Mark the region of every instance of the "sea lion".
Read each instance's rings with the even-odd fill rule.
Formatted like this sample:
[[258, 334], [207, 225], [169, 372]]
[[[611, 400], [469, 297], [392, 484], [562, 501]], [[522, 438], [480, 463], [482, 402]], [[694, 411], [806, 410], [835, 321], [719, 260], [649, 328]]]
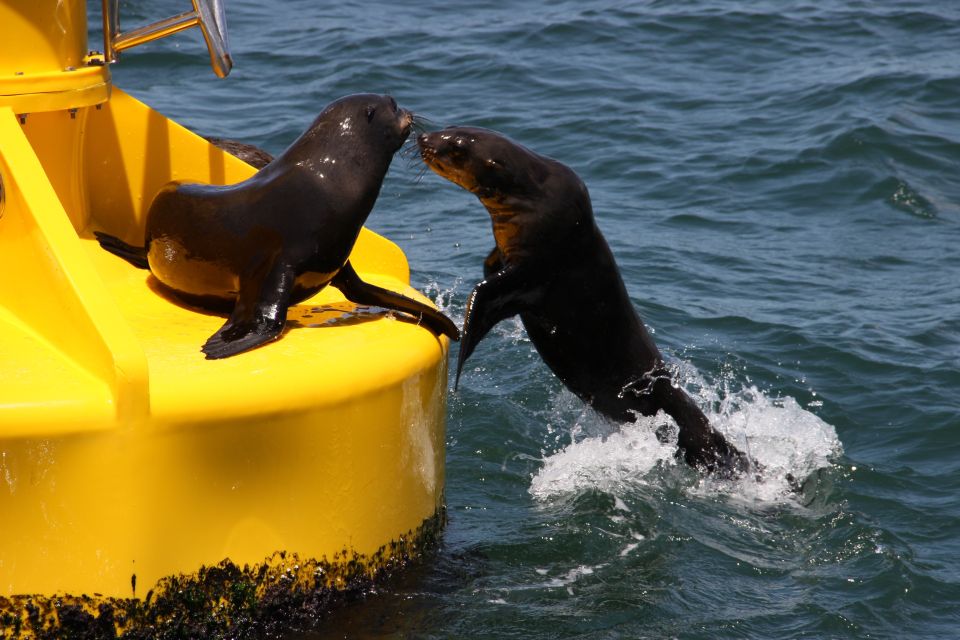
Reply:
[[490, 214], [496, 245], [484, 261], [484, 279], [472, 290], [467, 303], [456, 373], [458, 381], [464, 364], [484, 335], [498, 322], [519, 313], [525, 329], [544, 361], [569, 389], [603, 415], [620, 422], [634, 421], [636, 412], [649, 417], [663, 409], [679, 426], [679, 446], [687, 463], [714, 472], [737, 474], [747, 469], [749, 460], [714, 429], [696, 403], [674, 382], [662, 356], [630, 300], [610, 248], [595, 223], [588, 189], [574, 171], [557, 161], [538, 154], [491, 130], [469, 127], [452, 127], [419, 135], [418, 144], [423, 160], [433, 171], [476, 195]]
[[325, 108], [306, 131], [283, 154], [247, 180], [227, 187], [174, 181], [159, 189], [146, 216], [144, 246], [133, 246], [100, 231], [95, 234], [104, 248], [139, 267], [149, 269], [162, 286], [193, 305], [214, 310], [232, 309], [226, 323], [201, 347], [208, 360], [229, 357], [280, 337], [289, 306], [310, 297], [330, 283], [354, 303], [380, 306], [411, 314], [432, 331], [458, 340], [459, 330], [448, 318], [428, 305], [361, 281], [347, 258], [375, 202], [393, 156], [409, 135], [414, 117], [388, 96], [361, 94], [341, 98]]

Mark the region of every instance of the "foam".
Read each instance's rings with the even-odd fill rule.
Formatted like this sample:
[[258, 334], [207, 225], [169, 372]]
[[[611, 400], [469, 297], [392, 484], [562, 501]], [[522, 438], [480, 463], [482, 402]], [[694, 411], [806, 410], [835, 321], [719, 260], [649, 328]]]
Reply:
[[[708, 384], [689, 364], [682, 364], [680, 379], [699, 401], [713, 425], [761, 466], [759, 470], [734, 481], [697, 476], [692, 472], [671, 475], [697, 479], [684, 489], [695, 495], [724, 495], [736, 500], [777, 503], [796, 499], [795, 486], [842, 452], [842, 446], [833, 427], [803, 407], [793, 397], [772, 397], [752, 385], [745, 385], [734, 391], [729, 390], [729, 380], [717, 385]], [[556, 452], [544, 455], [542, 468], [532, 477], [529, 493], [540, 501], [592, 491], [621, 495], [635, 488], [663, 482], [665, 476], [657, 470], [682, 465], [676, 461], [676, 425], [663, 412], [653, 417], [641, 417], [635, 422], [614, 427], [594, 413], [581, 414], [565, 429], [573, 441]], [[660, 442], [655, 434], [658, 428], [667, 435], [665, 442]], [[556, 406], [561, 407], [569, 403], [567, 397], [559, 397]], [[563, 419], [553, 414], [549, 421], [555, 424]]]

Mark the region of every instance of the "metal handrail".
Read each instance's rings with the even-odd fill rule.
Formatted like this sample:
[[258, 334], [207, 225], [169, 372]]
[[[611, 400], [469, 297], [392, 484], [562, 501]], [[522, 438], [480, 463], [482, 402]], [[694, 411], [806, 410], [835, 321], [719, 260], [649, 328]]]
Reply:
[[200, 26], [210, 55], [211, 66], [218, 77], [227, 77], [233, 64], [229, 49], [224, 11], [223, 0], [192, 0], [193, 10], [182, 13], [133, 30], [126, 33], [120, 32], [119, 0], [103, 0], [104, 57], [108, 63], [117, 63], [121, 51], [168, 36], [195, 26]]

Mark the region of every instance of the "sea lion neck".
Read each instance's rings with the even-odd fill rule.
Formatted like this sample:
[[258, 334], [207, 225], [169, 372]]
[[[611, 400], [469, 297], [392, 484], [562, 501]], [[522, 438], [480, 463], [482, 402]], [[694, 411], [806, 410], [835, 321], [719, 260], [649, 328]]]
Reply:
[[315, 172], [324, 173], [347, 167], [355, 168], [361, 164], [369, 168], [379, 168], [383, 164], [383, 172], [389, 164], [393, 154], [388, 154], [379, 149], [373, 154], [368, 149], [370, 144], [366, 137], [354, 131], [348, 116], [337, 122], [325, 122], [313, 127], [293, 143], [283, 155], [290, 161]]

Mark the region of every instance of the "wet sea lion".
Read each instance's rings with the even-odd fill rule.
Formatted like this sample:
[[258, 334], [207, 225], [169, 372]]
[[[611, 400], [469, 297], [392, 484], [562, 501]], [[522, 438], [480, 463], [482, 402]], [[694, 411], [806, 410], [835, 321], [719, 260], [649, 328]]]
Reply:
[[464, 364], [482, 338], [498, 322], [519, 313], [528, 334], [544, 361], [569, 389], [603, 415], [621, 422], [634, 421], [636, 412], [649, 417], [662, 409], [679, 425], [679, 446], [689, 465], [730, 474], [746, 470], [749, 460], [714, 429], [694, 401], [675, 383], [659, 351], [630, 300], [610, 248], [595, 223], [588, 189], [574, 171], [560, 162], [538, 154], [491, 130], [468, 127], [452, 127], [417, 137], [422, 158], [433, 171], [476, 195], [491, 216], [496, 245], [484, 261], [484, 279], [469, 294], [457, 366], [457, 381]]
[[201, 347], [208, 359], [229, 357], [280, 337], [289, 306], [310, 297], [330, 283], [354, 303], [380, 306], [411, 314], [432, 331], [458, 340], [459, 330], [448, 318], [428, 305], [361, 281], [347, 258], [375, 202], [393, 156], [410, 134], [413, 116], [388, 96], [361, 94], [341, 98], [325, 108], [306, 131], [284, 153], [246, 181], [227, 186], [174, 182], [161, 187], [146, 216], [144, 246], [133, 246], [100, 231], [95, 234], [104, 248], [137, 266], [149, 269], [164, 287], [191, 304], [214, 310], [231, 309], [228, 321]]

